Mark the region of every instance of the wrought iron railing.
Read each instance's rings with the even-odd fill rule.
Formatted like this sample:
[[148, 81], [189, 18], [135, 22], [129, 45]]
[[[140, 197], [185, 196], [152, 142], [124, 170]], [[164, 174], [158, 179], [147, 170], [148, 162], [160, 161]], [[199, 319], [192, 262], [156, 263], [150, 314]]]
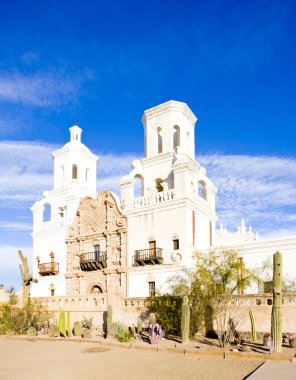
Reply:
[[83, 271], [91, 271], [106, 268], [107, 266], [107, 254], [104, 250], [104, 252], [87, 252], [80, 255], [80, 266]]
[[101, 261], [106, 261], [107, 259], [107, 255], [105, 251], [103, 252], [87, 252], [80, 255], [80, 263], [84, 262]]
[[151, 249], [140, 250], [136, 250], [135, 253], [134, 259], [136, 263], [140, 264], [141, 263], [162, 263], [163, 261], [162, 253], [163, 249], [161, 248], [149, 248]]
[[55, 262], [51, 262], [47, 263], [43, 263], [39, 264], [38, 269], [39, 270], [39, 274], [43, 276], [50, 275], [57, 275], [59, 272], [59, 263]]

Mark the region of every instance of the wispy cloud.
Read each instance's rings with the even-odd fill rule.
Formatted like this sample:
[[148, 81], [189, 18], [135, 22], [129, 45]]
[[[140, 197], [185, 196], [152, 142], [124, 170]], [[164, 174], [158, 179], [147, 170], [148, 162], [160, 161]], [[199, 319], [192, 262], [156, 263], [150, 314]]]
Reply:
[[[296, 157], [276, 157], [211, 154], [207, 154], [196, 158], [207, 170], [207, 174], [218, 188], [217, 205], [217, 214], [226, 226], [234, 230], [243, 218], [263, 235], [269, 236], [286, 232], [296, 233]], [[52, 189], [53, 180], [53, 163], [50, 153], [58, 147], [52, 145], [37, 143], [4, 141], [0, 143], [0, 207], [5, 208], [12, 208], [27, 209], [37, 200], [41, 199], [43, 191]], [[119, 182], [122, 176], [130, 173], [132, 161], [137, 157], [133, 154], [124, 154], [120, 155], [106, 154], [101, 155], [97, 151], [100, 157], [98, 168], [98, 175], [97, 186], [98, 190], [109, 189], [119, 194]], [[0, 228], [10, 228], [2, 216], [2, 226], [0, 221]], [[16, 225], [15, 228], [26, 228], [26, 226]]]
[[0, 72], [0, 100], [14, 103], [18, 103], [41, 107], [58, 107], [77, 100], [81, 86], [85, 78], [81, 75], [70, 75], [62, 70], [53, 70], [46, 72], [39, 72], [31, 74], [25, 74], [19, 71], [7, 72]]
[[217, 154], [198, 157], [199, 161], [207, 168], [207, 173], [212, 179], [219, 190], [217, 201], [217, 212], [223, 222], [230, 227], [235, 228], [239, 223], [241, 218], [245, 218], [246, 222], [252, 224], [261, 234], [270, 236], [275, 234], [280, 235], [280, 231], [288, 231], [296, 233], [296, 158], [289, 158], [257, 156], [223, 155]]

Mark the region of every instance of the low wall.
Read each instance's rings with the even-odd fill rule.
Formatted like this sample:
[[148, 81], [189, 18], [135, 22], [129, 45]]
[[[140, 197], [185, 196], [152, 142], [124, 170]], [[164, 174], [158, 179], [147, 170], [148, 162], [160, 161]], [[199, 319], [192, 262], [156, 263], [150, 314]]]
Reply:
[[[245, 295], [233, 296], [233, 303], [239, 306], [239, 312], [245, 312], [241, 322], [238, 327], [238, 330], [243, 331], [251, 331], [251, 324], [249, 314], [250, 309], [253, 313], [253, 314], [257, 332], [269, 332], [271, 327], [271, 323], [272, 301], [273, 301], [272, 294], [254, 294], [250, 295]], [[282, 312], [283, 322], [282, 326], [283, 332], [296, 332], [296, 293], [285, 293], [283, 296]]]
[[[34, 298], [31, 300], [37, 300], [46, 306], [48, 310], [54, 312], [57, 318], [60, 309], [71, 311], [71, 324], [77, 321], [81, 321], [84, 317], [88, 318], [93, 317], [93, 323], [100, 326], [103, 322], [103, 313], [107, 310], [108, 302], [108, 298], [107, 294], [101, 294], [97, 295], [77, 296], [58, 296], [38, 298]], [[257, 332], [266, 332], [270, 331], [271, 322], [272, 298], [272, 294], [249, 294], [247, 295], [238, 295], [232, 296], [232, 301], [233, 307], [238, 309], [238, 313], [243, 315], [237, 330], [244, 331], [251, 331], [251, 325], [248, 311], [252, 310], [256, 326]], [[146, 298], [126, 298], [117, 309], [121, 311], [120, 321], [128, 325], [136, 324], [139, 317], [146, 325], [148, 316]], [[296, 332], [296, 293], [287, 293], [283, 295], [283, 332]]]
[[90, 295], [91, 294], [86, 296], [56, 296], [48, 297], [32, 298], [32, 301], [38, 302], [45, 306], [48, 310], [54, 313], [56, 319], [58, 319], [58, 315], [61, 308], [65, 311], [70, 311], [71, 325], [76, 321], [81, 321], [84, 317], [88, 319], [92, 317], [94, 325], [101, 325], [103, 322], [103, 313], [107, 311], [108, 299], [107, 294]]

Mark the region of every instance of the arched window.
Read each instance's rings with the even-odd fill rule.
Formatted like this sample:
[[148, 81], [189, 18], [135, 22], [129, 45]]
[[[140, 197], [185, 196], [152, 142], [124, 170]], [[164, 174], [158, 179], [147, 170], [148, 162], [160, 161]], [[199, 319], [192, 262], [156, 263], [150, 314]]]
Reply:
[[134, 178], [134, 197], [139, 197], [143, 196], [143, 178], [140, 174], [136, 174]]
[[91, 294], [102, 294], [103, 292], [101, 287], [97, 285], [93, 286], [91, 290]]
[[180, 127], [178, 126], [174, 126], [173, 131], [173, 149], [175, 149], [175, 148], [180, 146]]
[[164, 191], [164, 188], [162, 183], [164, 182], [163, 179], [159, 178], [158, 178], [155, 180], [157, 192], [161, 192]]
[[65, 166], [61, 165], [60, 170], [60, 183], [63, 184], [64, 184], [64, 167]]
[[187, 149], [189, 150], [188, 152], [190, 155], [191, 145], [191, 137], [189, 132], [188, 131], [186, 136], [187, 140]]
[[207, 196], [206, 183], [203, 181], [199, 181], [198, 184], [198, 196], [202, 197], [205, 200], [207, 200]]
[[78, 176], [78, 169], [76, 164], [75, 163], [72, 167], [72, 179], [73, 179], [77, 180]]
[[162, 130], [159, 126], [157, 129], [157, 138], [158, 150], [158, 154], [162, 153], [163, 148], [162, 144], [163, 146], [162, 141]]
[[88, 183], [89, 179], [89, 174], [90, 170], [91, 169], [87, 168], [85, 174], [85, 182]]
[[46, 222], [51, 220], [51, 205], [49, 203], [45, 203], [44, 205], [43, 212], [43, 222]]

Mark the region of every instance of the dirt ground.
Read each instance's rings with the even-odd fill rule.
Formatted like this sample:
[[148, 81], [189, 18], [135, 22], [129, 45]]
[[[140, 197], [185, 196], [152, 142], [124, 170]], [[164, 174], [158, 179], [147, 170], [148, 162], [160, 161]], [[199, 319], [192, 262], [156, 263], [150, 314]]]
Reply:
[[257, 368], [262, 363], [257, 360], [241, 358], [204, 356], [162, 351], [155, 351], [133, 348], [129, 349], [117, 347], [109, 347], [91, 343], [61, 340], [53, 341], [39, 341], [32, 339], [9, 339], [3, 336], [0, 340], [0, 380], [53, 380], [81, 380], [85, 379], [92, 380], [126, 379], [130, 380], [155, 379], [186, 380], [191, 379], [214, 380], [240, 380]]

